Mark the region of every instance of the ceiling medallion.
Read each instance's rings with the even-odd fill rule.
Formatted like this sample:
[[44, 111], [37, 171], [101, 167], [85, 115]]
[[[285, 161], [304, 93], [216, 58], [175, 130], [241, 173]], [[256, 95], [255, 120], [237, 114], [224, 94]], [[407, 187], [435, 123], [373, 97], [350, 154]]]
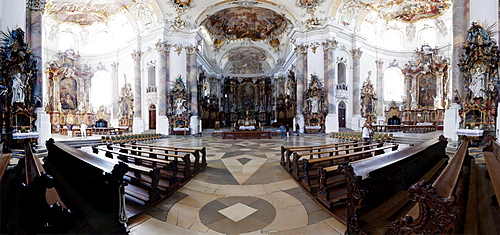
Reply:
[[112, 1], [106, 0], [90, 0], [74, 2], [62, 0], [54, 0], [47, 3], [46, 12], [51, 15], [57, 20], [61, 22], [69, 22], [78, 24], [82, 26], [90, 25], [96, 23], [108, 21], [111, 16], [116, 14], [128, 6], [134, 3], [134, 0], [116, 0]]

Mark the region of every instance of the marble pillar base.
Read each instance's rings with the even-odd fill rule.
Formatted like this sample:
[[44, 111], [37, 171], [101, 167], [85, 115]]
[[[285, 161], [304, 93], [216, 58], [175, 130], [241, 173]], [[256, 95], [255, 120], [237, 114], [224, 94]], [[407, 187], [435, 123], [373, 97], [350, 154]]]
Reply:
[[325, 125], [325, 133], [339, 132], [339, 128], [338, 115], [336, 114], [329, 114], [326, 116]]
[[134, 117], [133, 122], [133, 134], [139, 134], [143, 132], [144, 132], [145, 128], [144, 130], [145, 127], [143, 119], [140, 117]]
[[453, 103], [449, 109], [445, 110], [444, 121], [444, 126], [443, 133], [445, 137], [450, 138], [454, 141], [458, 141], [458, 137], [455, 131], [459, 129], [459, 124], [461, 120], [460, 115], [459, 117], [458, 111], [461, 107], [459, 104]]
[[198, 133], [201, 133], [201, 121], [198, 116], [191, 116], [190, 121], [191, 136], [192, 135], [194, 135]]
[[40, 146], [45, 146], [45, 142], [49, 139], [51, 138], [51, 130], [50, 115], [49, 115], [45, 113], [43, 108], [40, 107], [35, 109], [35, 113], [37, 114], [37, 119], [35, 123], [37, 127], [37, 131], [36, 132], [40, 133], [40, 134], [37, 145]]
[[156, 122], [156, 132], [165, 135], [169, 135], [170, 131], [169, 128], [170, 130], [169, 120], [167, 116], [158, 116]]

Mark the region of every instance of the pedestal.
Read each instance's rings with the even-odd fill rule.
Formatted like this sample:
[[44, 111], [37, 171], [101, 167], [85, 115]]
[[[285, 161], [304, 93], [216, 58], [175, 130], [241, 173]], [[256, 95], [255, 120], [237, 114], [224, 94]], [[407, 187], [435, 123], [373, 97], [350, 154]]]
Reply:
[[170, 130], [169, 120], [167, 116], [158, 116], [156, 122], [157, 120], [156, 131], [158, 133], [160, 133], [164, 135], [169, 135], [170, 131], [169, 128]]
[[458, 136], [455, 131], [459, 129], [459, 124], [461, 120], [460, 115], [459, 117], [458, 111], [461, 107], [459, 104], [453, 103], [449, 109], [445, 111], [444, 122], [444, 126], [443, 133], [445, 137], [450, 138], [454, 141], [458, 141]]
[[143, 132], [144, 132], [144, 123], [142, 118], [138, 117], [134, 117], [133, 122], [133, 134], [139, 134]]
[[190, 121], [190, 125], [191, 135], [195, 135], [200, 132], [201, 128], [200, 124], [201, 124], [198, 116], [191, 116]]
[[38, 146], [45, 146], [45, 141], [51, 138], [51, 130], [50, 115], [49, 115], [45, 113], [43, 108], [40, 107], [35, 109], [35, 113], [37, 114], [37, 119], [35, 123], [37, 127], [37, 132], [41, 134], [40, 135], [38, 139]]
[[325, 133], [339, 132], [339, 128], [338, 115], [334, 114], [329, 114], [326, 116], [325, 125]]

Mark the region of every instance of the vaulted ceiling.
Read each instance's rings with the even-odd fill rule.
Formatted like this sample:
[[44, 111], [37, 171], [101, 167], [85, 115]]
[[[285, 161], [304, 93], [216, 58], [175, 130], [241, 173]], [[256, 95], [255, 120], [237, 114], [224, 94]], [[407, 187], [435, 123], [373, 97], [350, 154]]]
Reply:
[[[124, 40], [124, 32], [128, 32], [129, 40], [139, 34], [147, 33], [151, 29], [165, 26], [172, 31], [189, 31], [198, 30], [203, 36], [208, 60], [222, 72], [230, 74], [242, 74], [267, 73], [284, 61], [293, 49], [291, 34], [292, 30], [305, 32], [327, 25], [336, 25], [343, 30], [364, 32], [363, 25], [367, 25], [377, 34], [381, 34], [388, 29], [398, 29], [408, 37], [415, 37], [410, 30], [417, 24], [424, 24], [428, 27], [434, 27], [443, 32], [447, 30], [445, 22], [451, 20], [451, 0], [47, 0], [46, 15], [51, 18], [48, 22], [51, 35], [63, 30], [62, 25], [71, 24], [72, 30], [80, 30], [79, 36], [107, 32], [116, 34], [113, 40]], [[249, 61], [260, 64], [254, 72], [245, 67]], [[125, 29], [109, 29], [120, 25]]]

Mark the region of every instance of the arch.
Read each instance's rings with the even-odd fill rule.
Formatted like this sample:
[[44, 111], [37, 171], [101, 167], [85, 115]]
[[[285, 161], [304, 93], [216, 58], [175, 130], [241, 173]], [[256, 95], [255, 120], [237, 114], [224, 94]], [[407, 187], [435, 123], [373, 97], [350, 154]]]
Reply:
[[392, 68], [387, 68], [384, 72], [383, 80], [384, 88], [384, 101], [394, 101], [399, 102], [403, 101], [402, 98], [403, 95], [405, 90], [404, 85], [404, 77], [402, 73], [401, 69], [400, 69], [396, 67], [390, 67]]
[[156, 85], [156, 67], [153, 65], [148, 68], [148, 87], [155, 87]]
[[433, 28], [428, 28], [420, 31], [418, 37], [420, 45], [424, 45], [425, 44], [434, 47], [437, 45], [438, 41], [438, 37], [437, 30]]
[[337, 64], [337, 84], [341, 85], [342, 84], [348, 85], [347, 84], [347, 69], [345, 63], [341, 62]]
[[75, 49], [77, 45], [77, 38], [73, 33], [67, 32], [61, 32], [63, 33], [59, 33], [59, 34], [57, 37], [58, 44], [57, 45], [57, 50], [61, 51], [65, 51], [68, 49]]
[[339, 127], [346, 127], [346, 105], [344, 101], [340, 101], [338, 104], [338, 111], [337, 109], [338, 117]]
[[149, 130], [156, 129], [156, 106], [155, 104], [151, 104], [149, 107]]
[[401, 50], [403, 47], [403, 34], [400, 32], [402, 31], [391, 29], [393, 30], [388, 30], [384, 33], [383, 46], [392, 50]]

